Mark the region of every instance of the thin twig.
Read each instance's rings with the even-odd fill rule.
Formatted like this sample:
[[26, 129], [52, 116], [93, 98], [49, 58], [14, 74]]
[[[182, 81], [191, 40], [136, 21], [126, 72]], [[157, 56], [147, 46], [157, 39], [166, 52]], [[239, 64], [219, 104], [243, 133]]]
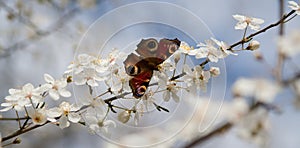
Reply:
[[[20, 130], [21, 128], [21, 121], [19, 120], [17, 120]], [[17, 110], [15, 110], [15, 111], [17, 118], [20, 118]]]
[[21, 117], [19, 118], [0, 118], [0, 121], [14, 121], [25, 120], [29, 118], [27, 117]]
[[12, 8], [7, 5], [2, 1], [0, 1], [0, 7], [1, 5], [4, 9], [5, 10], [10, 14], [11, 14], [16, 17], [17, 17], [19, 21], [32, 29], [37, 32], [38, 28], [31, 20], [19, 14]]
[[[201, 144], [212, 137], [225, 133], [225, 132], [230, 130], [233, 126], [234, 125], [230, 122], [225, 122], [223, 123], [210, 132], [203, 136], [201, 136], [197, 138], [196, 138], [189, 143], [185, 146], [183, 147], [186, 148], [190, 148], [197, 145]], [[248, 113], [250, 113], [256, 109], [257, 108], [264, 105], [265, 104], [260, 103], [257, 103], [253, 104], [250, 108], [250, 109]]]
[[23, 129], [18, 130], [12, 134], [2, 138], [2, 142], [6, 141], [17, 136], [21, 135], [22, 134], [30, 131], [45, 125], [51, 122], [49, 121], [47, 121], [47, 122], [41, 125], [36, 125], [29, 128]]
[[61, 28], [66, 24], [65, 22], [69, 19], [73, 17], [73, 15], [80, 9], [76, 7], [74, 8], [73, 8], [64, 14], [53, 24], [46, 30], [42, 31], [43, 30], [36, 30], [35, 35], [34, 37], [30, 37], [17, 42], [18, 43], [15, 43], [9, 47], [3, 49], [3, 53], [1, 55], [0, 53], [0, 58], [6, 57], [10, 56], [13, 52], [17, 50], [26, 48], [29, 44], [28, 41], [33, 40], [37, 40], [42, 38], [40, 37], [45, 37], [50, 35], [51, 34], [55, 32]]
[[[279, 0], [279, 18], [282, 18], [284, 14], [284, 0]], [[281, 19], [279, 30], [279, 35], [281, 35], [281, 37], [284, 33], [284, 21], [285, 20]]]
[[224, 123], [215, 129], [211, 132], [210, 132], [207, 134], [199, 138], [192, 141], [192, 142], [185, 146], [183, 147], [187, 148], [194, 147], [192, 146], [198, 145], [204, 142], [212, 137], [216, 135], [219, 135], [225, 132], [226, 131], [228, 131], [233, 125], [233, 124], [229, 122], [225, 122], [227, 123]]
[[[267, 31], [268, 30], [279, 25], [281, 25], [279, 24], [283, 21], [282, 20], [284, 21], [290, 16], [295, 13], [295, 10], [290, 11], [287, 15], [285, 15], [278, 21], [272, 24], [271, 24], [268, 26], [252, 34], [251, 34], [245, 38], [248, 40], [257, 35]], [[229, 49], [226, 50], [230, 50], [235, 47], [245, 42], [245, 40], [241, 40], [241, 41], [235, 43], [230, 46]]]
[[[281, 52], [279, 51], [283, 49], [280, 49], [278, 47], [278, 55], [277, 62], [275, 70], [275, 75], [277, 82], [279, 82], [280, 83], [282, 79], [282, 72], [284, 64], [285, 58], [284, 54]], [[283, 13], [284, 15], [284, 2], [283, 0], [279, 0], [279, 16], [280, 18], [284, 16]], [[279, 31], [279, 36], [283, 36], [284, 34], [284, 21], [286, 21], [282, 19], [280, 20]]]

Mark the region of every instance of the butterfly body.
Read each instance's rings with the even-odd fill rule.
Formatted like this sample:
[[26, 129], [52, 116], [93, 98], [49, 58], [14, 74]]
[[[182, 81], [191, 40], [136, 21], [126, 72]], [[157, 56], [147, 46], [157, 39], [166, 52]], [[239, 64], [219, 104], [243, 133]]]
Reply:
[[153, 70], [158, 70], [158, 65], [162, 63], [174, 53], [178, 49], [180, 45], [180, 41], [177, 38], [172, 40], [168, 39], [162, 39], [159, 41], [155, 40], [157, 39], [150, 38], [148, 39], [142, 39], [140, 43], [137, 45], [137, 49], [135, 50], [138, 54], [138, 55], [133, 53], [129, 54], [127, 58], [124, 62], [126, 73], [131, 76], [133, 76], [134, 77], [129, 80], [129, 84], [132, 90], [134, 98], [139, 98], [143, 96], [146, 91], [153, 74]]

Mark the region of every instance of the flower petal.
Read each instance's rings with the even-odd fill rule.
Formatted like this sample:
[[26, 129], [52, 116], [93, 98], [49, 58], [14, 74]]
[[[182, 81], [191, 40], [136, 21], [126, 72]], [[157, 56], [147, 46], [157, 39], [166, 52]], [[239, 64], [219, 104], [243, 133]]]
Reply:
[[68, 116], [69, 121], [73, 122], [74, 123], [78, 123], [80, 121], [81, 117], [79, 114], [75, 113], [69, 113]]
[[67, 91], [69, 90], [63, 89], [61, 89], [58, 91], [61, 96], [66, 97], [70, 97], [71, 96], [71, 92]]
[[22, 88], [23, 90], [23, 91], [27, 92], [31, 92], [34, 88], [34, 86], [30, 83], [25, 84]]
[[98, 85], [98, 83], [93, 79], [91, 79], [87, 81], [87, 84], [93, 87], [99, 86]]
[[8, 106], [8, 107], [1, 109], [0, 112], [4, 112], [8, 111], [13, 108], [12, 106]]
[[59, 93], [55, 90], [51, 89], [50, 91], [49, 89], [49, 94], [52, 99], [54, 100], [58, 100], [60, 97], [59, 98]]
[[163, 94], [163, 97], [164, 101], [168, 102], [170, 99], [170, 92], [169, 91], [165, 91]]
[[179, 96], [175, 93], [174, 93], [171, 94], [173, 99], [177, 104], [180, 100]]
[[46, 111], [47, 116], [55, 118], [56, 117], [58, 117], [62, 115], [62, 112], [60, 108], [56, 107], [54, 108], [52, 108]]
[[240, 22], [241, 22], [245, 20], [245, 16], [236, 14], [237, 15], [233, 15], [233, 18], [239, 21]]
[[9, 94], [14, 95], [12, 94], [20, 93], [20, 90], [16, 89], [9, 89]]
[[236, 24], [235, 27], [236, 30], [242, 30], [246, 28], [247, 27], [247, 23], [243, 22], [240, 22]]
[[109, 127], [116, 127], [116, 123], [114, 121], [110, 120], [106, 120], [105, 122], [104, 120], [104, 126]]
[[70, 126], [70, 122], [68, 120], [66, 116], [62, 116], [59, 120], [59, 127], [62, 129]]
[[44, 74], [44, 80], [48, 83], [49, 83], [53, 84], [55, 80], [54, 79], [51, 75], [47, 74]]
[[260, 24], [264, 23], [264, 20], [263, 19], [255, 18], [251, 18], [252, 21], [250, 22], [253, 24]]
[[288, 1], [289, 7], [294, 10], [296, 10], [300, 7], [299, 6], [296, 2], [292, 1]]

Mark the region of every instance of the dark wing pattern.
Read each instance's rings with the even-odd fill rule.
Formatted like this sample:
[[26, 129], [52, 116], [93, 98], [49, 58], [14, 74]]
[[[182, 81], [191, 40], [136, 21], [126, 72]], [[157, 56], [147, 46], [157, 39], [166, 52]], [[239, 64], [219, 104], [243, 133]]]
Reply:
[[124, 62], [125, 68], [127, 74], [134, 77], [129, 81], [129, 84], [132, 90], [134, 98], [139, 98], [143, 96], [146, 91], [148, 87], [153, 74], [153, 70], [158, 70], [158, 65], [162, 63], [174, 53], [178, 49], [180, 45], [180, 41], [177, 38], [172, 40], [168, 39], [162, 39], [158, 42], [157, 40], [153, 38], [148, 38], [150, 39], [142, 39], [140, 43], [137, 46], [136, 52], [140, 55], [139, 56], [133, 53], [130, 54]]
[[129, 84], [132, 90], [133, 94], [133, 95], [135, 98], [139, 98], [143, 96], [147, 89], [147, 88], [149, 85], [150, 80], [153, 74], [153, 71], [145, 71], [141, 73], [137, 76], [132, 78], [129, 82]]

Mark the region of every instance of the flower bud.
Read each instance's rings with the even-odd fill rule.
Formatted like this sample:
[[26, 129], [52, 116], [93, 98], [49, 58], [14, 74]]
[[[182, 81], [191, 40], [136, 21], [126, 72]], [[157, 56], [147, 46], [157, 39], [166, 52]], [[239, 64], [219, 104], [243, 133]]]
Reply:
[[220, 73], [220, 69], [217, 67], [211, 67], [210, 70], [209, 70], [212, 76], [218, 76]]
[[127, 123], [129, 121], [130, 117], [130, 111], [125, 111], [121, 112], [118, 116], [118, 120], [123, 123]]
[[13, 144], [20, 144], [22, 140], [20, 138], [16, 138], [13, 142]]
[[246, 49], [247, 50], [253, 50], [251, 51], [256, 50], [260, 47], [260, 43], [258, 41], [254, 40], [252, 41], [251, 41]]

